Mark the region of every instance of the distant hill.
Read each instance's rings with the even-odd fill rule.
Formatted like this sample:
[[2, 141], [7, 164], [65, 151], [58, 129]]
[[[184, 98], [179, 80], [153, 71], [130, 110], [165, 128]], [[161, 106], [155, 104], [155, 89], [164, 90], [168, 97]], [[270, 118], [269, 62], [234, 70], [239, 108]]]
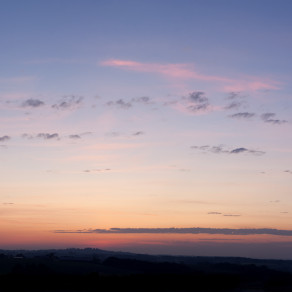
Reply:
[[27, 250], [0, 250], [0, 291], [114, 291], [148, 291], [218, 291], [231, 292], [252, 291], [258, 291], [281, 292], [292, 291], [292, 260], [267, 260], [233, 257], [190, 257], [186, 256], [152, 255], [109, 251], [89, 248], [83, 249], [70, 248], [69, 249]]

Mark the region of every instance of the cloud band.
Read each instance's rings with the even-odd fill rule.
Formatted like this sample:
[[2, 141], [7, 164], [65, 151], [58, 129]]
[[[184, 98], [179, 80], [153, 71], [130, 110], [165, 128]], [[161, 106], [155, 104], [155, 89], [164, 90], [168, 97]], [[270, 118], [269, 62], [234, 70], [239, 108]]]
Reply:
[[218, 228], [204, 228], [194, 227], [192, 228], [121, 228], [99, 229], [94, 229], [72, 230], [55, 230], [54, 233], [87, 233], [110, 234], [210, 234], [233, 235], [265, 235], [288, 236], [292, 236], [292, 230], [284, 230], [267, 228], [257, 229], [240, 229]]

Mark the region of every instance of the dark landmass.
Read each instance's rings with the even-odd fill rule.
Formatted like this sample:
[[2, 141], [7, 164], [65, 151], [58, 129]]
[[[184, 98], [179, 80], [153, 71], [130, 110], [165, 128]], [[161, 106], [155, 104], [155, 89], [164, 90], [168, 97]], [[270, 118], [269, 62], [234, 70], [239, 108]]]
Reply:
[[97, 249], [73, 249], [55, 250], [0, 250], [0, 291], [46, 291], [50, 292], [77, 291], [111, 291], [115, 292], [124, 291], [145, 291], [149, 292], [156, 291], [196, 291], [200, 292], [209, 291], [236, 292], [292, 292], [292, 260], [265, 260], [235, 257], [204, 257], [170, 256], [164, 255], [158, 256], [108, 251]]

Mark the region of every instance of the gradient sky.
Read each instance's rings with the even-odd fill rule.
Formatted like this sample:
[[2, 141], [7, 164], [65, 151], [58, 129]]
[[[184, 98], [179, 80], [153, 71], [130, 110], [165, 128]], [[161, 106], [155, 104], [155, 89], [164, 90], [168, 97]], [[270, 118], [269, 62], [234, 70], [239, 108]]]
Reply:
[[[200, 255], [226, 255], [283, 258], [292, 258], [292, 127], [291, 123], [292, 101], [292, 1], [246, 0], [146, 0], [49, 0], [1, 0], [0, 19], [0, 164], [0, 248], [34, 248], [91, 247], [142, 252]], [[193, 233], [185, 228], [197, 228]]]

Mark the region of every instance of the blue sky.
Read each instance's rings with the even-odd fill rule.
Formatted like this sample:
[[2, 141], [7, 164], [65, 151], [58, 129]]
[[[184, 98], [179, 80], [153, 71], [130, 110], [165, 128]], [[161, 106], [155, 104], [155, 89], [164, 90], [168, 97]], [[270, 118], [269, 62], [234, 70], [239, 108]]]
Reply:
[[[1, 47], [0, 54], [1, 69], [0, 78], [0, 159], [1, 163], [0, 208], [2, 220], [0, 231], [5, 239], [1, 247], [18, 245], [22, 247], [66, 246], [70, 241], [80, 246], [106, 247], [129, 250], [141, 246], [142, 252], [155, 252], [165, 245], [179, 253], [183, 252], [185, 241], [191, 246], [201, 241], [200, 235], [155, 235], [97, 234], [88, 230], [116, 228], [196, 228], [261, 229], [291, 230], [292, 184], [291, 94], [292, 6], [291, 1], [89, 1], [1, 1], [0, 22]], [[275, 246], [292, 246], [288, 235], [264, 234], [251, 234], [238, 237], [238, 255], [242, 254], [244, 244], [258, 246], [263, 242], [271, 244], [266, 254], [278, 255]], [[229, 248], [223, 247], [232, 237], [223, 233], [212, 237], [212, 253], [216, 254], [216, 243], [223, 246], [217, 250], [217, 255], [228, 255]], [[178, 243], [171, 248], [171, 242]]]

